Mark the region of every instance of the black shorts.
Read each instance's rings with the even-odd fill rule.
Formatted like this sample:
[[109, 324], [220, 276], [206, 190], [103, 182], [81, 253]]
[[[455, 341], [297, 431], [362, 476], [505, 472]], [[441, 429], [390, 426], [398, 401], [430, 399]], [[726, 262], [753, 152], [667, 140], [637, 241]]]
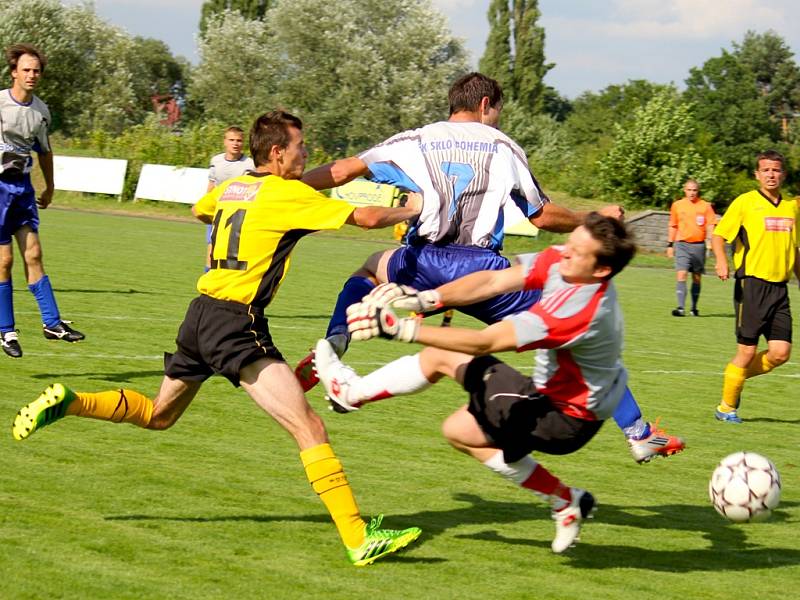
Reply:
[[505, 463], [516, 462], [533, 451], [557, 455], [569, 454], [581, 448], [599, 431], [603, 421], [589, 421], [572, 417], [557, 410], [547, 396], [537, 392], [532, 380], [492, 356], [474, 358], [467, 367], [463, 386], [470, 395], [468, 410], [475, 418], [483, 431], [491, 441], [503, 450]]
[[177, 349], [174, 354], [164, 353], [165, 374], [171, 378], [192, 381], [204, 381], [214, 374], [221, 374], [238, 387], [240, 369], [262, 357], [285, 361], [280, 352], [274, 345], [268, 329], [268, 321], [261, 310], [239, 303], [224, 301], [201, 295], [190, 303], [176, 339]]
[[786, 283], [775, 283], [752, 277], [735, 279], [734, 296], [734, 304], [736, 319], [736, 329], [737, 343], [756, 347], [761, 334], [768, 340], [792, 341], [792, 320], [787, 287]]

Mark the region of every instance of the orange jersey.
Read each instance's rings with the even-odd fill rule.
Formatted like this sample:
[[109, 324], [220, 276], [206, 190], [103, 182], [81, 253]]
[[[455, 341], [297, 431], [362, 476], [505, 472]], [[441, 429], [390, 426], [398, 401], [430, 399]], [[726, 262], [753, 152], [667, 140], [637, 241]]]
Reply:
[[701, 199], [693, 202], [685, 197], [672, 203], [670, 211], [669, 230], [668, 237], [669, 241], [702, 242], [708, 238], [707, 229], [709, 225], [713, 226], [716, 218], [711, 204]]

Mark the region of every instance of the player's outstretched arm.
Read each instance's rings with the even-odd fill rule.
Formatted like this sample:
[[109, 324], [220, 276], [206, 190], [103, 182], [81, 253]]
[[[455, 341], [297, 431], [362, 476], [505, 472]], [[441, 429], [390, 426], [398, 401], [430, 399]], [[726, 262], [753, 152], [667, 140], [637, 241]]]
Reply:
[[516, 349], [516, 334], [513, 324], [508, 321], [501, 321], [482, 330], [433, 327], [422, 325], [420, 318], [399, 318], [388, 306], [383, 308], [363, 301], [347, 308], [348, 327], [353, 340], [365, 340], [378, 337], [407, 342], [416, 342], [443, 349], [456, 351], [474, 355], [482, 355]]
[[347, 219], [346, 224], [355, 225], [368, 229], [381, 228], [390, 226], [416, 217], [420, 212], [420, 205], [410, 203], [403, 207], [389, 207], [369, 206], [356, 208]]
[[495, 271], [490, 270], [475, 272], [443, 285], [436, 289], [439, 295], [439, 300], [442, 306], [467, 306], [503, 294], [523, 290], [525, 281], [525, 271], [522, 265], [515, 265], [506, 269]]
[[360, 176], [366, 175], [369, 171], [368, 167], [364, 161], [357, 157], [350, 157], [338, 160], [322, 165], [304, 173], [301, 179], [304, 183], [317, 190], [321, 190], [328, 189], [342, 185]]
[[[584, 211], [580, 212], [572, 211], [571, 209], [551, 203], [547, 203], [543, 207], [537, 214], [530, 218], [530, 222], [535, 226], [541, 229], [556, 233], [566, 233], [570, 232], [583, 223], [588, 213]], [[618, 205], [608, 205], [597, 211], [602, 215], [622, 220], [624, 216], [624, 209]]]

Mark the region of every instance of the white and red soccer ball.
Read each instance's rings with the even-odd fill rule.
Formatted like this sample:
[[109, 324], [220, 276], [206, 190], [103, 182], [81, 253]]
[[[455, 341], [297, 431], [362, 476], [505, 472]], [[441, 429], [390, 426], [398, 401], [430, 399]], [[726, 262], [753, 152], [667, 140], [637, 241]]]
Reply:
[[723, 458], [713, 472], [709, 485], [709, 495], [715, 509], [725, 518], [734, 522], [760, 521], [767, 518], [780, 501], [781, 485], [780, 476], [773, 463], [763, 456], [753, 452], [740, 451]]

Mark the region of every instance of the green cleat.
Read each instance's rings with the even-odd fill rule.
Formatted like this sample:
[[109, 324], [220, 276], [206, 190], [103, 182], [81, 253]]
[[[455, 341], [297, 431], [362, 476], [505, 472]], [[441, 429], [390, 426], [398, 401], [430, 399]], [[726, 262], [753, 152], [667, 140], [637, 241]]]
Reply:
[[370, 521], [366, 528], [364, 542], [357, 548], [347, 548], [348, 557], [353, 564], [357, 566], [369, 565], [377, 559], [401, 549], [418, 538], [421, 533], [421, 529], [416, 527], [400, 530], [378, 529], [384, 515], [380, 515]]
[[14, 420], [12, 431], [15, 440], [24, 440], [37, 430], [62, 418], [65, 414], [68, 406], [76, 397], [73, 391], [57, 383], [50, 386], [34, 401], [20, 409]]

